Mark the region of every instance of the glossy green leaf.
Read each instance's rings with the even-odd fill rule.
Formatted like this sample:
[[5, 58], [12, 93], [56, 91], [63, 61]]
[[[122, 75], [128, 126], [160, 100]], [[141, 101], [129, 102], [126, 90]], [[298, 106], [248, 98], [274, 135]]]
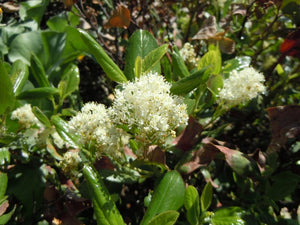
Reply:
[[66, 69], [64, 73], [58, 86], [58, 88], [60, 91], [61, 98], [62, 100], [72, 93], [74, 91], [78, 89], [78, 87], [80, 80], [79, 70], [77, 66], [73, 64], [74, 65], [72, 65]]
[[99, 175], [96, 171], [95, 169], [88, 165], [84, 165], [82, 172], [87, 182], [88, 188], [89, 186], [90, 195], [94, 202], [96, 206], [97, 214], [96, 212], [97, 218], [97, 223], [99, 224], [120, 225], [125, 224], [122, 217], [117, 208], [108, 191]]
[[175, 224], [179, 216], [179, 213], [177, 211], [169, 210], [170, 211], [166, 211], [159, 214], [152, 219], [151, 219], [147, 225], [171, 225]]
[[52, 30], [58, 32], [64, 32], [67, 26], [68, 26], [68, 22], [66, 16], [66, 12], [59, 14], [52, 17], [47, 21], [47, 26]]
[[201, 58], [198, 65], [198, 70], [202, 69], [203, 68], [208, 68], [209, 73], [212, 74], [219, 74], [221, 71], [222, 65], [222, 61], [221, 54], [218, 48], [212, 45], [210, 45], [209, 51], [205, 54]]
[[168, 171], [164, 176], [155, 190], [150, 204], [140, 224], [141, 225], [146, 225], [153, 218], [157, 215], [163, 212], [170, 210], [177, 210], [183, 205], [185, 189], [185, 186], [180, 174], [176, 171]]
[[120, 69], [112, 60], [107, 54], [104, 50], [86, 31], [80, 30], [79, 29], [81, 39], [83, 40], [86, 46], [87, 53], [89, 53], [94, 56], [97, 62], [99, 63], [103, 70], [110, 79], [117, 82], [122, 83], [127, 81], [127, 80], [123, 73]]
[[194, 72], [189, 76], [187, 76], [172, 84], [172, 86], [170, 90], [173, 94], [180, 95], [184, 95], [188, 93], [199, 86], [199, 85], [203, 84], [203, 75], [205, 74], [206, 68], [204, 68], [202, 69]]
[[245, 222], [241, 217], [241, 216], [243, 212], [239, 207], [228, 207], [226, 208], [222, 208], [216, 211], [211, 218], [211, 221], [212, 225], [244, 225], [245, 223]]
[[[134, 69], [137, 56], [140, 56], [143, 60], [152, 50], [157, 49], [158, 45], [155, 39], [148, 31], [142, 30], [138, 30], [133, 33], [129, 39], [128, 45], [126, 49], [125, 60], [125, 64], [124, 73], [128, 80], [133, 80], [135, 77], [135, 73]], [[156, 65], [154, 69], [154, 71], [160, 73], [160, 66]]]
[[43, 113], [41, 109], [35, 106], [33, 106], [32, 109], [32, 111], [34, 114], [42, 124], [49, 128], [52, 126], [50, 121], [47, 116]]
[[77, 143], [77, 138], [74, 134], [70, 132], [69, 127], [66, 121], [63, 120], [63, 119], [56, 115], [55, 115], [51, 117], [51, 120], [54, 125], [56, 129], [56, 130], [62, 138], [65, 141], [72, 147], [77, 148], [79, 147]]
[[1, 216], [0, 217], [0, 224], [7, 224], [8, 222], [11, 218], [16, 208], [16, 206], [14, 206], [14, 207], [10, 212], [5, 214]]
[[22, 60], [18, 60], [14, 62], [12, 66], [11, 77], [13, 85], [13, 92], [17, 95], [21, 92], [24, 86], [28, 79], [29, 73], [28, 67]]
[[47, 87], [42, 87], [40, 88], [36, 88], [24, 91], [25, 92], [21, 92], [18, 96], [17, 94], [17, 99], [21, 99], [23, 100], [28, 99], [26, 100], [33, 99], [38, 99], [51, 97], [54, 95], [55, 95], [59, 94], [59, 90], [57, 88]]
[[7, 174], [0, 171], [0, 185], [1, 183], [0, 188], [0, 201], [5, 195], [7, 186], [8, 178]]
[[139, 56], [137, 56], [135, 64], [134, 73], [135, 73], [135, 77], [139, 78], [141, 76], [142, 72], [142, 61], [143, 61], [141, 57]]
[[2, 61], [0, 59], [0, 115], [2, 115], [6, 111], [8, 107], [12, 107], [14, 105], [14, 101], [15, 99], [13, 93], [13, 88], [10, 77], [9, 76]]
[[10, 61], [14, 62], [15, 61], [19, 59], [23, 61], [25, 64], [30, 65], [30, 61], [32, 53], [32, 52], [37, 55], [39, 56], [42, 54], [43, 50], [41, 35], [39, 31], [34, 31], [32, 32], [27, 32], [19, 35], [15, 38], [13, 40], [11, 43], [10, 47], [10, 51], [8, 55]]
[[180, 77], [185, 77], [189, 75], [190, 74], [187, 67], [184, 62], [184, 61], [181, 56], [179, 52], [177, 47], [175, 45], [173, 48], [172, 59], [173, 71], [175, 75], [175, 76]]
[[20, 12], [19, 11], [21, 19], [25, 21], [26, 20], [30, 20], [34, 19], [38, 24], [41, 22], [43, 16], [48, 4], [49, 4], [49, 0], [28, 0], [28, 1], [21, 3]]
[[199, 195], [197, 190], [195, 187], [190, 185], [186, 189], [184, 199], [184, 206], [186, 210], [186, 215], [188, 222], [192, 225], [197, 225], [201, 222], [199, 221], [200, 215], [200, 206]]
[[50, 138], [47, 138], [46, 143], [47, 144], [46, 149], [49, 154], [55, 159], [61, 161], [59, 160], [63, 160], [63, 156], [60, 155], [57, 151], [55, 147], [51, 141]]
[[39, 86], [40, 87], [50, 87], [50, 84], [46, 75], [46, 73], [42, 64], [42, 63], [37, 56], [33, 53], [32, 54], [30, 63], [31, 65], [30, 69], [31, 73]]
[[1, 147], [0, 150], [0, 165], [4, 165], [10, 162], [10, 155], [9, 148], [7, 147]]
[[[153, 50], [145, 56], [142, 62], [142, 73], [148, 73], [159, 63], [161, 59], [165, 54], [167, 52], [168, 46], [169, 45], [165, 44]], [[160, 70], [158, 71], [153, 71], [156, 72], [160, 72]]]
[[161, 64], [163, 71], [162, 75], [163, 73], [165, 78], [168, 82], [172, 82], [172, 67], [167, 56], [164, 56], [161, 61]]
[[207, 210], [211, 204], [212, 198], [212, 186], [210, 182], [208, 182], [205, 186], [202, 192], [200, 200], [201, 204], [201, 211], [203, 212]]

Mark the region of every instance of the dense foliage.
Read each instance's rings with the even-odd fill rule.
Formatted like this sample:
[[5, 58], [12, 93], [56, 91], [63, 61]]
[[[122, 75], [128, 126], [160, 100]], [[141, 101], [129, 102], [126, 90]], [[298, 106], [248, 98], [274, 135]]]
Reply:
[[258, 0], [146, 1], [76, 0], [29, 0], [0, 2], [0, 224], [103, 224], [107, 225], [134, 224], [148, 225], [173, 224], [253, 225], [260, 224], [300, 224], [300, 38], [300, 0]]

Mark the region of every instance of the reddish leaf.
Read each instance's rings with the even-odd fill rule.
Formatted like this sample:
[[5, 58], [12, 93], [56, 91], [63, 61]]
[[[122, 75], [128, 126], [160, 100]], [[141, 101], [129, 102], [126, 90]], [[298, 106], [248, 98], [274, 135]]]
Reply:
[[152, 145], [153, 146], [149, 146], [149, 148], [146, 154], [145, 159], [146, 157], [149, 161], [154, 162], [160, 163], [166, 165], [166, 159], [165, 152], [160, 148], [158, 146]]
[[97, 170], [106, 169], [110, 170], [114, 170], [114, 166], [109, 158], [105, 156], [102, 157], [98, 160], [96, 161], [94, 165]]
[[9, 202], [7, 200], [3, 202], [0, 206], [0, 216], [3, 215], [9, 206]]
[[294, 31], [290, 32], [285, 39], [280, 48], [280, 52], [285, 55], [291, 56], [295, 57], [300, 58], [300, 27], [299, 27]]
[[200, 140], [200, 135], [202, 131], [202, 126], [192, 117], [190, 117], [188, 121], [188, 124], [184, 131], [180, 134], [180, 136], [175, 139], [174, 143], [178, 149], [182, 149], [180, 150], [185, 151], [191, 150], [194, 145]]
[[130, 24], [131, 18], [130, 12], [128, 8], [123, 4], [118, 4], [116, 8], [114, 10], [108, 21], [104, 24], [104, 28], [110, 28], [115, 27], [124, 28], [128, 28]]
[[298, 138], [299, 140], [300, 134], [300, 106], [298, 105], [290, 105], [286, 106], [280, 106], [268, 108], [267, 111], [269, 116], [272, 138], [271, 142], [268, 148], [267, 153], [271, 153], [272, 152], [277, 151], [286, 144], [287, 140], [293, 138]]

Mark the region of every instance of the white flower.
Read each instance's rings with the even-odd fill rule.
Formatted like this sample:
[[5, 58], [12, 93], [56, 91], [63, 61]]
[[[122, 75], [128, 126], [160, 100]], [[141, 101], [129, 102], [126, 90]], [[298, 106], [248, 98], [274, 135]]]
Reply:
[[59, 162], [62, 169], [66, 174], [71, 174], [69, 175], [75, 174], [81, 161], [81, 159], [79, 155], [79, 152], [75, 150], [69, 150], [71, 151], [67, 151], [63, 156], [63, 160]]
[[183, 99], [176, 96], [172, 96], [170, 93], [170, 84], [165, 81], [163, 77], [157, 74], [150, 73], [140, 77], [133, 82], [130, 82], [123, 84], [121, 90], [117, 89], [115, 95], [115, 99], [110, 112], [113, 122], [117, 125], [126, 125], [133, 132], [135, 132], [136, 138], [141, 141], [144, 145], [155, 144], [160, 144], [164, 142], [167, 137], [174, 134], [174, 129], [183, 124], [187, 124], [188, 116], [186, 110], [186, 106], [183, 102]]
[[192, 45], [189, 43], [185, 43], [183, 47], [179, 52], [181, 56], [187, 65], [194, 68], [194, 67], [198, 67], [197, 66], [199, 60], [200, 59], [196, 57], [196, 54], [193, 45]]
[[65, 142], [56, 131], [52, 133], [51, 134], [51, 135], [53, 139], [54, 144], [59, 148], [62, 149], [64, 147], [65, 143]]
[[29, 128], [34, 125], [38, 125], [40, 128], [42, 125], [33, 113], [32, 110], [31, 106], [30, 104], [26, 104], [23, 106], [18, 108], [12, 112], [11, 119], [13, 120], [17, 119], [21, 125], [22, 124], [25, 128]]
[[99, 104], [92, 102], [90, 102], [85, 104], [80, 112], [69, 121], [70, 131], [75, 133], [80, 136], [80, 140], [82, 144], [88, 144], [94, 142], [100, 155], [104, 152], [105, 153], [112, 156], [118, 156], [121, 154], [118, 151], [120, 147], [120, 137], [123, 133], [113, 127], [109, 116], [106, 108], [103, 104]]
[[265, 79], [262, 73], [257, 72], [253, 67], [247, 67], [240, 71], [233, 70], [230, 74], [229, 78], [224, 80], [224, 85], [219, 94], [219, 103], [224, 103], [228, 107], [240, 104], [250, 100], [256, 97], [260, 94], [264, 94], [266, 92], [266, 88], [263, 83]]

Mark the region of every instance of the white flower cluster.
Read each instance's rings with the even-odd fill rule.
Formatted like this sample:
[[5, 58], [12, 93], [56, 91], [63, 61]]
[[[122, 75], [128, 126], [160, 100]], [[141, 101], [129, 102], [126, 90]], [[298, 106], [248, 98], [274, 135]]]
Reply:
[[75, 116], [69, 121], [70, 131], [80, 136], [81, 143], [87, 145], [92, 142], [96, 145], [98, 152], [96, 153], [102, 153], [103, 151], [108, 154], [113, 154], [117, 153], [118, 148], [122, 132], [118, 129], [113, 126], [106, 107], [102, 104], [98, 104], [93, 102], [90, 102], [85, 104], [79, 113]]
[[196, 55], [193, 45], [192, 45], [189, 43], [185, 43], [183, 47], [179, 52], [181, 56], [187, 65], [193, 68], [196, 67], [199, 61], [199, 59]]
[[183, 124], [187, 124], [188, 116], [186, 110], [186, 106], [183, 102], [183, 99], [176, 96], [172, 96], [170, 93], [170, 84], [165, 81], [163, 77], [157, 74], [150, 73], [140, 77], [133, 82], [130, 82], [123, 84], [121, 90], [116, 90], [114, 103], [110, 111], [113, 122], [117, 125], [126, 125], [129, 129], [134, 131], [136, 129], [139, 131], [136, 137], [144, 144], [160, 144], [164, 142], [166, 138], [171, 135], [174, 137], [176, 128]]
[[59, 163], [62, 169], [66, 174], [71, 174], [69, 175], [76, 174], [76, 171], [78, 171], [78, 167], [81, 161], [81, 159], [79, 155], [79, 152], [75, 150], [69, 150], [71, 151], [67, 151], [63, 156], [63, 160]]
[[39, 121], [34, 114], [33, 115], [32, 109], [30, 104], [26, 104], [23, 106], [18, 108], [12, 112], [11, 119], [16, 120], [18, 120], [20, 124], [24, 126], [25, 128], [29, 128], [34, 125], [38, 125], [40, 127], [41, 125]]
[[[18, 108], [12, 112], [11, 119], [14, 120], [18, 120], [19, 123], [26, 129], [23, 134], [23, 135], [26, 140], [27, 144], [31, 145], [35, 145], [39, 143], [45, 142], [44, 138], [48, 138], [41, 135], [42, 131], [46, 128], [43, 125], [34, 114], [32, 111], [32, 108], [30, 104], [25, 104], [25, 105]], [[57, 147], [62, 148], [63, 148], [65, 144], [64, 140], [60, 137], [58, 133], [53, 129], [49, 133], [53, 139], [54, 142]]]
[[240, 71], [233, 70], [230, 74], [229, 78], [224, 80], [224, 85], [219, 94], [219, 103], [224, 103], [228, 107], [240, 104], [250, 100], [256, 97], [260, 94], [264, 94], [266, 92], [266, 88], [263, 83], [265, 79], [263, 74], [258, 72], [252, 67], [247, 67]]

